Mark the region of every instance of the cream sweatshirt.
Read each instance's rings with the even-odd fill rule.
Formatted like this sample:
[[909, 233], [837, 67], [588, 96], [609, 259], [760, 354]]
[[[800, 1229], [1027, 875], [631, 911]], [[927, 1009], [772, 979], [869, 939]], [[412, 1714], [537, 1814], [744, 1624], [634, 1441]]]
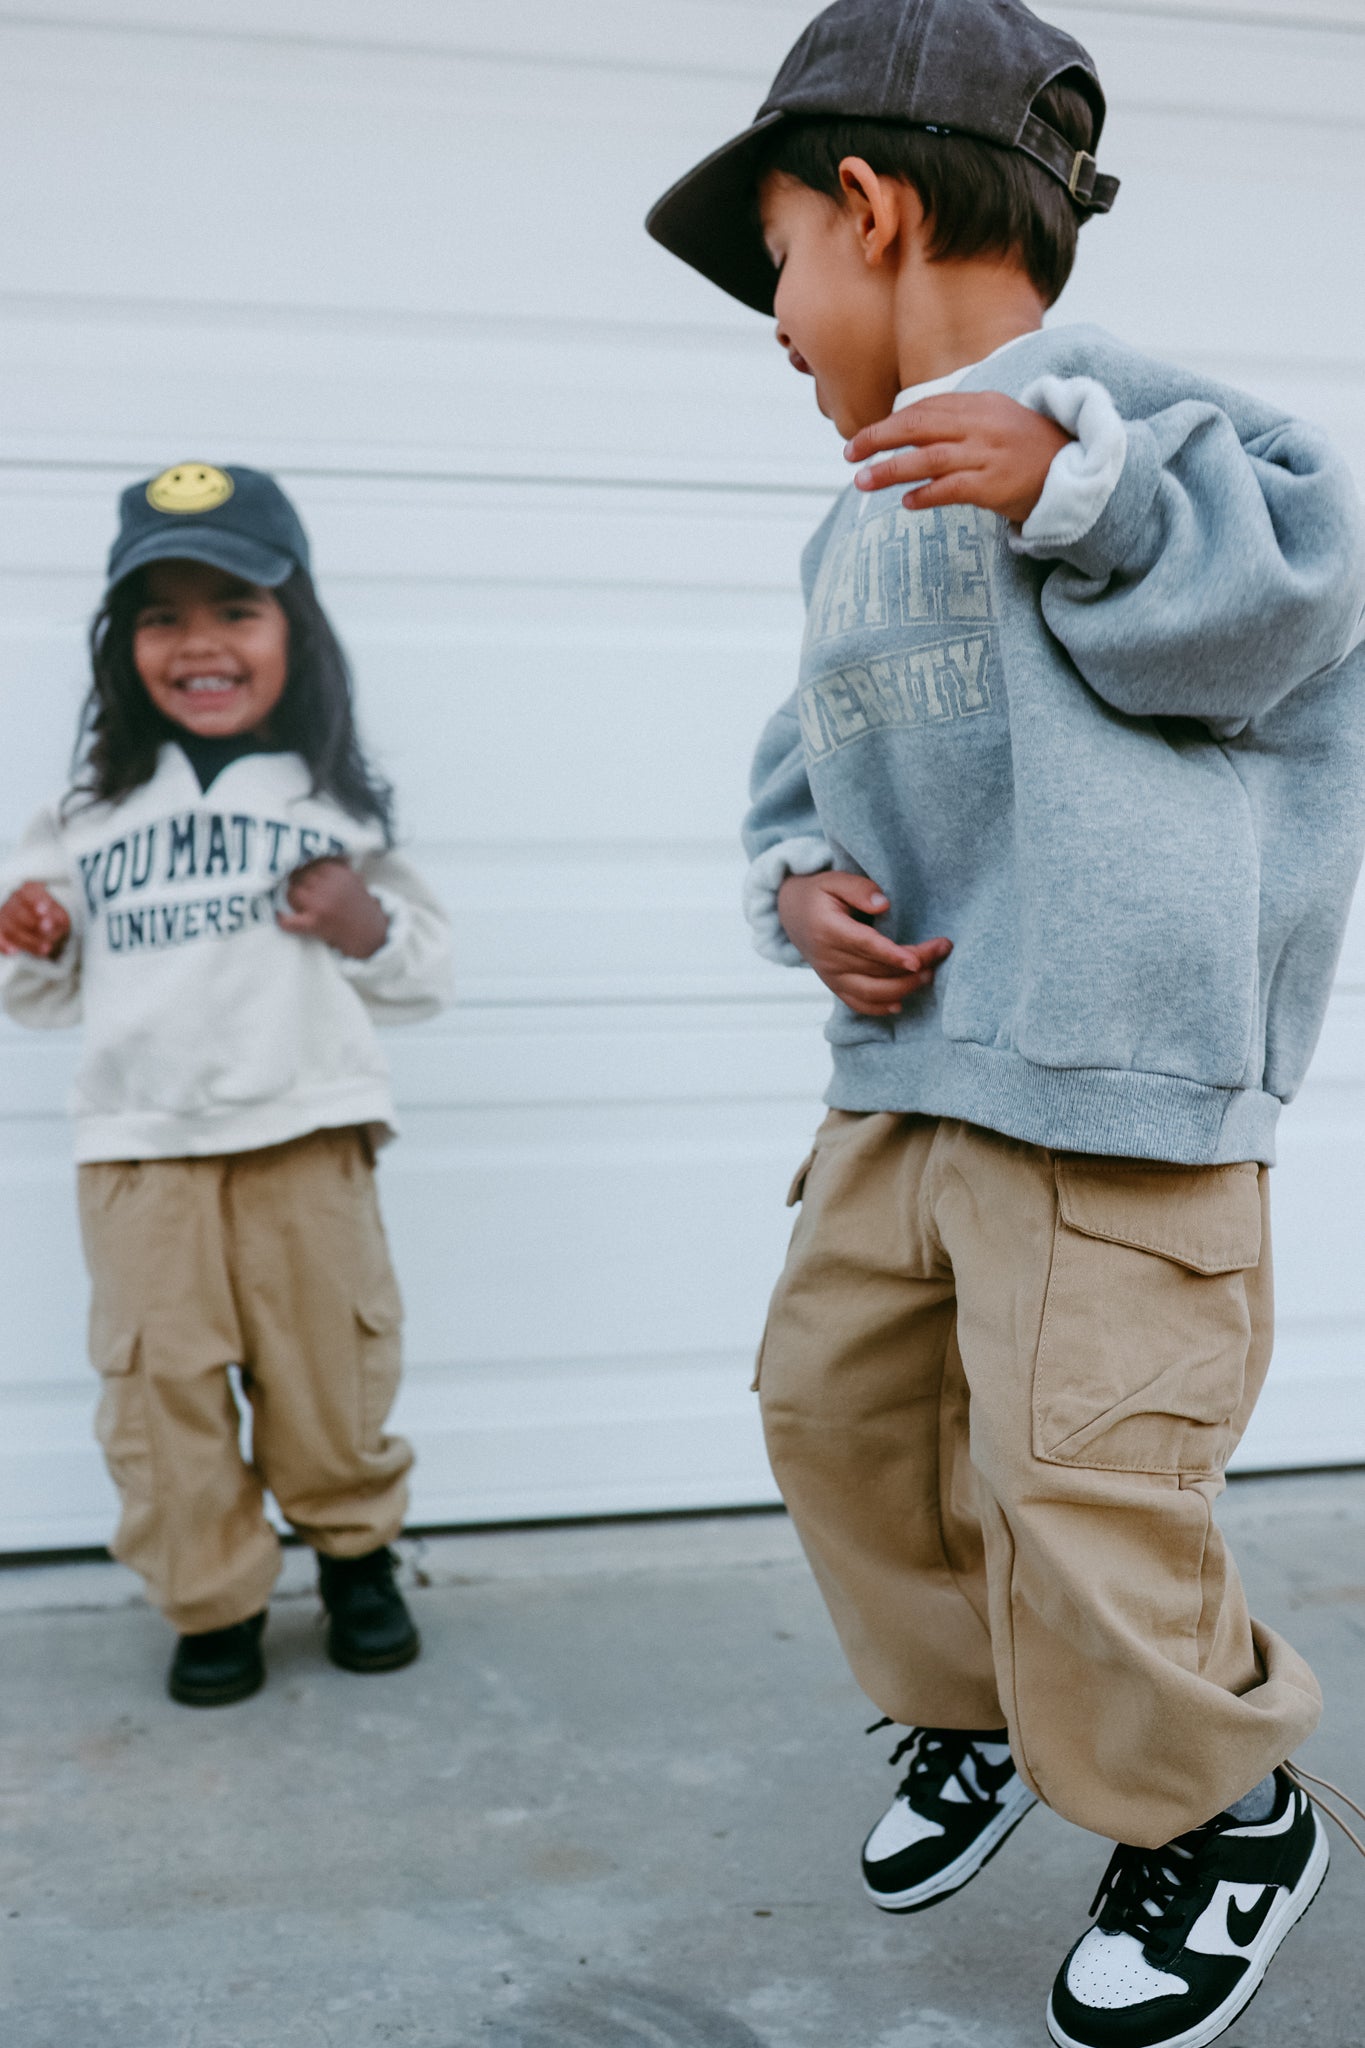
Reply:
[[[0, 900], [27, 879], [42, 882], [70, 913], [74, 928], [59, 959], [49, 962], [24, 955], [0, 959], [0, 999], [11, 1018], [38, 1028], [84, 1024], [84, 1045], [71, 1103], [78, 1161], [198, 1156], [268, 1147], [320, 1128], [368, 1124], [382, 1143], [395, 1129], [391, 1085], [373, 1024], [420, 1021], [449, 1001], [450, 951], [446, 913], [408, 862], [385, 848], [379, 826], [351, 818], [330, 800], [309, 795], [309, 771], [297, 753], [251, 753], [227, 764], [205, 792], [181, 747], [167, 742], [151, 780], [119, 803], [41, 811], [15, 852], [0, 863]], [[347, 959], [321, 941], [284, 932], [276, 920], [292, 870], [326, 853], [347, 859], [389, 915], [387, 939], [368, 960]]]

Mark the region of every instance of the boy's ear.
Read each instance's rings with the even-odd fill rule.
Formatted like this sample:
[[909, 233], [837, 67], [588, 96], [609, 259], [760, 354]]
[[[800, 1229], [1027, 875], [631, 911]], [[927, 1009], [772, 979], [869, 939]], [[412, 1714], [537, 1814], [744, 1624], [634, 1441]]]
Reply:
[[913, 187], [904, 181], [881, 176], [862, 158], [846, 157], [838, 167], [844, 207], [856, 231], [868, 267], [878, 268], [911, 226], [911, 211], [922, 220], [923, 208]]

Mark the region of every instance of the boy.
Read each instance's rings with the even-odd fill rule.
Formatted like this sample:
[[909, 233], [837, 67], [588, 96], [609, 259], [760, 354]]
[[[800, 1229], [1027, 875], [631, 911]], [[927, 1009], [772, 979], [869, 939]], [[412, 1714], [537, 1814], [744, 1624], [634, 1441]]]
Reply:
[[764, 1336], [759, 1382], [771, 1459], [857, 1677], [890, 1719], [909, 1725], [907, 1776], [863, 1852], [865, 1883], [886, 1910], [919, 1911], [967, 1884], [1037, 1800], [1117, 1842], [1098, 1912], [1057, 1973], [1047, 2023], [1062, 2048], [1202, 2048], [1234, 2022], [1326, 1874], [1322, 1823], [1284, 1763], [1321, 1711], [1314, 1676], [1286, 1642], [1252, 1619], [1210, 1511], [1269, 1364], [1271, 1307], [1266, 1188], [1277, 1114], [1301, 1080], [1325, 1007], [1365, 834], [1365, 662], [1355, 649], [1365, 595], [1365, 537], [1354, 487], [1317, 433], [1250, 398], [1149, 360], [1093, 328], [1041, 330], [1070, 270], [1078, 225], [1118, 191], [1095, 163], [1105, 100], [1085, 50], [1014, 0], [837, 0], [804, 32], [752, 128], [682, 179], [650, 214], [655, 238], [749, 305], [777, 312], [777, 337], [859, 459], [899, 442], [911, 452], [861, 473], [815, 535], [803, 565], [809, 618], [798, 689], [761, 738], [747, 823], [748, 903], [763, 951], [813, 966], [834, 992], [832, 1109], [791, 1192], [803, 1205]]

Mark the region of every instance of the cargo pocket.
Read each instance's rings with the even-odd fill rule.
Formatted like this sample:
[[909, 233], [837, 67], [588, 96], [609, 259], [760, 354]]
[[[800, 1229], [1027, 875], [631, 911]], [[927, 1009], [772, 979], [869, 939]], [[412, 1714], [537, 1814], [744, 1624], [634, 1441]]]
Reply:
[[101, 1383], [93, 1431], [126, 1512], [130, 1504], [149, 1501], [152, 1491], [151, 1461], [147, 1427], [145, 1386], [138, 1371], [139, 1333], [105, 1323], [95, 1315], [90, 1328], [90, 1356]]
[[1259, 1174], [1255, 1164], [1194, 1168], [1061, 1157], [1055, 1160], [1058, 1214], [1033, 1390], [1034, 1455], [1049, 1462], [1091, 1468], [1199, 1477], [1221, 1472], [1230, 1448], [1233, 1422], [1241, 1403], [1251, 1331], [1245, 1276], [1262, 1255]]
[[[791, 1181], [785, 1200], [785, 1206], [789, 1209], [798, 1207], [802, 1201], [808, 1176], [815, 1161], [818, 1144], [818, 1139], [800, 1163]], [[756, 1355], [753, 1377], [750, 1383], [750, 1392], [760, 1391], [764, 1351], [767, 1340], [767, 1330], [766, 1326]]]
[[383, 1436], [384, 1427], [397, 1394], [401, 1373], [401, 1338], [403, 1314], [396, 1287], [389, 1287], [366, 1297], [355, 1309], [359, 1356], [360, 1422], [362, 1446], [369, 1451], [377, 1447]]

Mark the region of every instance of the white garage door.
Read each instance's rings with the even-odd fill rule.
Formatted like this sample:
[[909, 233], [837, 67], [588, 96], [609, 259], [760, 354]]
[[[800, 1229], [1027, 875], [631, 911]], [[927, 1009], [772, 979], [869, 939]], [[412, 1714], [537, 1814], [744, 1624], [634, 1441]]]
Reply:
[[[759, 323], [654, 250], [639, 229], [646, 205], [677, 171], [747, 119], [808, 9], [785, 0], [531, 0], [515, 9], [440, 0], [34, 0], [0, 10], [5, 247], [1, 253], [0, 841], [60, 782], [82, 683], [81, 640], [119, 487], [186, 455], [279, 468], [313, 531], [322, 590], [357, 661], [366, 729], [399, 789], [407, 835], [455, 913], [463, 993], [450, 1018], [390, 1041], [407, 1135], [384, 1164], [384, 1191], [411, 1316], [402, 1421], [422, 1450], [413, 1517], [433, 1524], [753, 1502], [771, 1498], [746, 1371], [786, 1232], [780, 1196], [817, 1114], [825, 1067], [814, 983], [758, 962], [736, 915], [736, 826], [751, 740], [787, 684], [800, 627], [794, 562], [841, 472], [836, 449]], [[1353, 251], [1365, 168], [1365, 35], [1356, 4], [1134, 5], [1056, 9], [1097, 53], [1114, 105], [1106, 161], [1128, 181], [1114, 219], [1086, 231], [1084, 272], [1064, 311], [1264, 391], [1330, 423], [1365, 470], [1365, 299]], [[83, 1300], [62, 1109], [72, 1044], [0, 1030], [0, 1551], [100, 1542], [111, 1504], [90, 1436]], [[1257, 1466], [1365, 1459], [1365, 922], [1357, 921], [1315, 1079], [1286, 1123], [1277, 1198], [1282, 1332], [1277, 1373], [1243, 1457]]]

